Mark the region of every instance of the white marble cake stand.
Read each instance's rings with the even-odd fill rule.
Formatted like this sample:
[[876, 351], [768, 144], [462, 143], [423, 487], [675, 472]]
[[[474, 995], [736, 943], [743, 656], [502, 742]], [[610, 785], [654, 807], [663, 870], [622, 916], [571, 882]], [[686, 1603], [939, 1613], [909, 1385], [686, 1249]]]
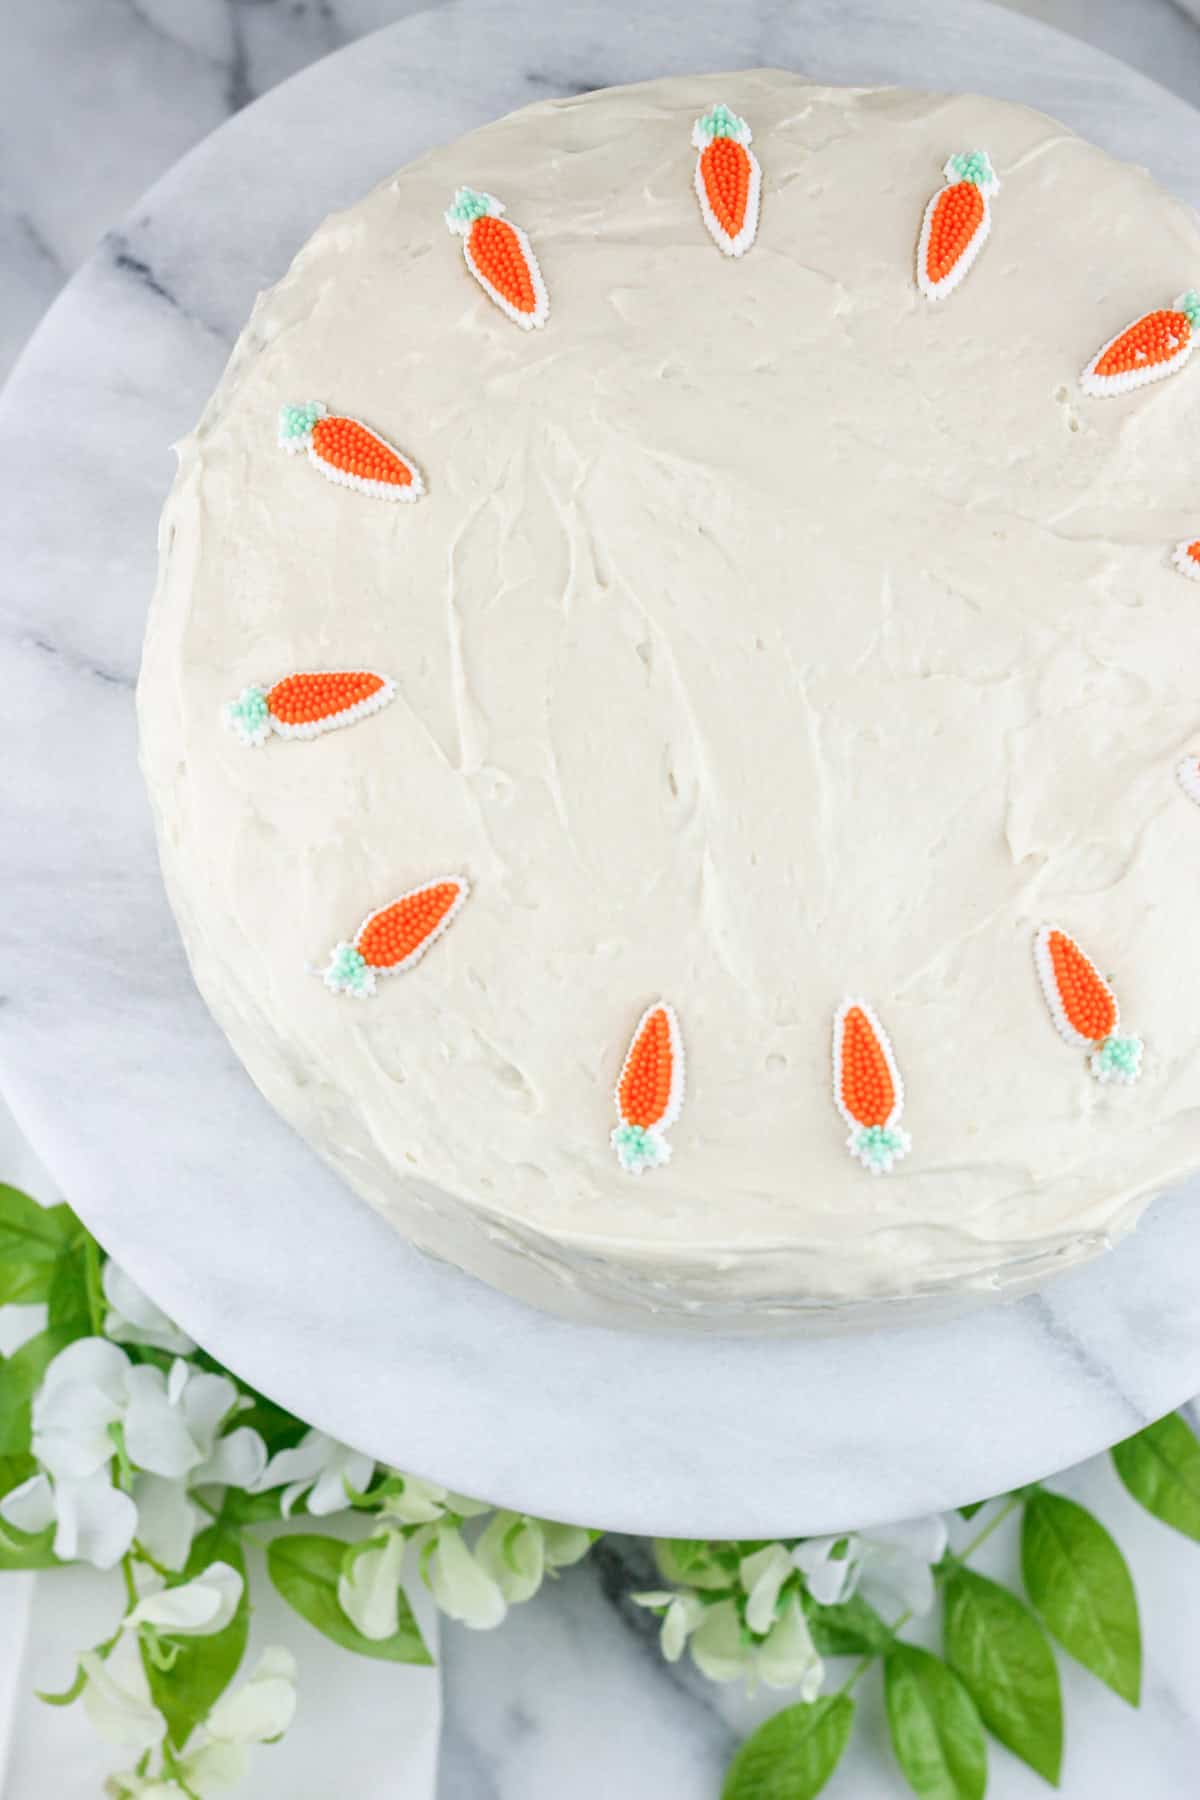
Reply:
[[0, 406], [0, 668], [1, 1080], [34, 1144], [97, 1235], [210, 1350], [283, 1404], [382, 1458], [518, 1507], [616, 1529], [733, 1536], [824, 1531], [947, 1506], [1031, 1479], [1099, 1449], [1200, 1388], [1200, 1211], [1177, 1198], [1161, 1203], [1132, 1242], [1038, 1298], [934, 1328], [823, 1341], [677, 1339], [582, 1330], [534, 1313], [411, 1251], [331, 1176], [261, 1101], [195, 995], [161, 888], [135, 758], [132, 690], [154, 564], [155, 519], [173, 468], [166, 446], [192, 424], [259, 289], [276, 278], [321, 217], [424, 149], [536, 97], [671, 72], [776, 63], [839, 82], [894, 81], [981, 90], [1042, 105], [1184, 193], [1200, 194], [1200, 117], [1182, 102], [1081, 44], [971, 0], [754, 6], [664, 0], [627, 16], [598, 0], [547, 7], [464, 0], [415, 15], [310, 70], [226, 125], [154, 189], [51, 309]]

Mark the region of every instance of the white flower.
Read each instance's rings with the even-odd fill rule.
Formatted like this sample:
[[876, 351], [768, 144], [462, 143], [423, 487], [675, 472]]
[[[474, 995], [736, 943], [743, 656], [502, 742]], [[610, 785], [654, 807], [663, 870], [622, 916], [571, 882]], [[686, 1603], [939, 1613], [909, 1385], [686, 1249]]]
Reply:
[[194, 1341], [168, 1318], [115, 1262], [109, 1261], [104, 1266], [102, 1277], [103, 1290], [110, 1309], [105, 1321], [105, 1335], [113, 1341], [151, 1346], [174, 1354], [187, 1355], [196, 1348]]
[[746, 1637], [735, 1600], [721, 1601], [705, 1609], [705, 1616], [690, 1638], [691, 1655], [700, 1671], [717, 1683], [743, 1678], [750, 1689], [760, 1681], [775, 1689], [798, 1689], [801, 1701], [809, 1702], [817, 1698], [825, 1668], [814, 1646], [798, 1595], [791, 1596], [761, 1643]]
[[588, 1529], [546, 1521], [538, 1521], [542, 1534], [547, 1568], [558, 1569], [573, 1565], [587, 1555], [594, 1540], [594, 1534]]
[[935, 1596], [932, 1569], [946, 1552], [947, 1536], [944, 1520], [937, 1515], [855, 1534], [807, 1540], [794, 1549], [792, 1559], [805, 1576], [810, 1594], [821, 1604], [838, 1604], [858, 1593], [885, 1616], [908, 1612], [918, 1616], [930, 1611]]
[[126, 1451], [134, 1466], [177, 1480], [186, 1476], [193, 1487], [212, 1484], [251, 1486], [259, 1477], [267, 1464], [266, 1446], [258, 1433], [244, 1426], [220, 1437], [221, 1427], [239, 1405], [239, 1390], [229, 1378], [193, 1368], [177, 1359], [167, 1376], [148, 1364], [130, 1369], [127, 1379], [128, 1400], [124, 1428]]
[[183, 1790], [175, 1782], [143, 1777], [134, 1770], [108, 1777], [104, 1791], [113, 1800], [188, 1800]]
[[815, 1648], [799, 1596], [794, 1593], [785, 1603], [779, 1617], [757, 1650], [756, 1673], [767, 1686], [776, 1689], [798, 1689], [801, 1702], [812, 1703], [819, 1694], [824, 1674], [824, 1665]]
[[504, 1510], [498, 1510], [479, 1538], [474, 1553], [480, 1567], [498, 1587], [506, 1602], [511, 1604], [525, 1602], [537, 1592], [543, 1580], [546, 1564], [544, 1539], [540, 1525], [533, 1519]]
[[345, 1509], [347, 1502], [347, 1489], [364, 1492], [376, 1468], [373, 1459], [344, 1445], [316, 1430], [309, 1430], [296, 1447], [276, 1453], [250, 1487], [257, 1494], [283, 1485], [282, 1514], [287, 1518], [301, 1497], [308, 1493], [307, 1511], [312, 1515], [325, 1516]]
[[786, 1580], [794, 1575], [794, 1567], [786, 1549], [776, 1542], [744, 1558], [739, 1565], [739, 1579], [747, 1596], [746, 1621], [751, 1631], [760, 1636], [768, 1632], [775, 1620], [780, 1590]]
[[63, 1561], [85, 1561], [102, 1570], [114, 1567], [130, 1548], [137, 1526], [137, 1509], [131, 1498], [113, 1486], [107, 1468], [101, 1468], [82, 1478], [60, 1478], [52, 1485], [42, 1472], [35, 1475], [0, 1499], [0, 1517], [19, 1530], [36, 1534], [55, 1524], [54, 1553]]
[[123, 1634], [105, 1662], [97, 1652], [89, 1652], [79, 1660], [86, 1677], [82, 1700], [92, 1725], [105, 1740], [135, 1755], [140, 1754], [160, 1743], [167, 1732], [165, 1719], [153, 1705], [137, 1639]]
[[52, 1476], [77, 1480], [108, 1466], [115, 1450], [111, 1427], [122, 1421], [128, 1404], [127, 1381], [132, 1368], [123, 1350], [101, 1338], [91, 1337], [72, 1342], [50, 1362], [32, 1405], [33, 1452], [40, 1465]]
[[704, 1617], [706, 1607], [697, 1594], [686, 1590], [667, 1590], [638, 1593], [630, 1596], [635, 1604], [655, 1610], [662, 1610], [662, 1625], [660, 1637], [660, 1648], [665, 1660], [672, 1663], [679, 1660], [690, 1636]]
[[159, 1591], [142, 1598], [126, 1617], [124, 1628], [134, 1630], [145, 1624], [171, 1637], [212, 1635], [225, 1629], [234, 1618], [241, 1600], [244, 1584], [241, 1574], [226, 1563], [217, 1561], [187, 1583]]
[[338, 1598], [343, 1611], [363, 1636], [376, 1642], [391, 1637], [398, 1628], [398, 1597], [405, 1553], [405, 1540], [399, 1532], [388, 1532], [382, 1540], [376, 1539], [354, 1556], [348, 1572], [339, 1575]]
[[491, 1629], [501, 1623], [507, 1611], [507, 1604], [500, 1586], [476, 1561], [457, 1527], [442, 1524], [434, 1527], [422, 1563], [423, 1574], [440, 1611], [473, 1629]]
[[255, 1478], [266, 1464], [266, 1451], [258, 1434], [244, 1427], [221, 1439], [220, 1428], [239, 1403], [238, 1389], [230, 1379], [198, 1370], [177, 1359], [167, 1377], [151, 1365], [134, 1365], [117, 1345], [93, 1336], [72, 1343], [50, 1362], [33, 1404], [33, 1453], [51, 1477], [79, 1478], [107, 1466], [115, 1450], [114, 1427], [121, 1426], [127, 1455], [134, 1466], [175, 1480], [189, 1475], [194, 1484], [237, 1481], [243, 1473]]
[[417, 1524], [431, 1522], [441, 1517], [448, 1504], [447, 1490], [440, 1485], [409, 1475], [397, 1477], [403, 1483], [401, 1492], [385, 1494], [380, 1515], [405, 1523]]
[[[275, 1647], [266, 1650], [244, 1684], [222, 1696], [213, 1707], [204, 1725], [208, 1740], [187, 1754], [178, 1766], [189, 1792], [208, 1792], [210, 1788], [234, 1786], [243, 1780], [249, 1768], [248, 1745], [273, 1741], [285, 1733], [293, 1720], [296, 1704], [296, 1661], [284, 1648]], [[151, 1786], [144, 1792], [158, 1800], [157, 1790]], [[135, 1788], [130, 1791], [143, 1800], [143, 1791]]]

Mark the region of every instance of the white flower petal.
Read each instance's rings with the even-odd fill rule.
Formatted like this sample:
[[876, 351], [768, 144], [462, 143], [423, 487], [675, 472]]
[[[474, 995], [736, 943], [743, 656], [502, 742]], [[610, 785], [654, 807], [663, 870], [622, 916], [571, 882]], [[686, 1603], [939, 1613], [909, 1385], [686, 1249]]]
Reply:
[[860, 1541], [905, 1554], [929, 1565], [938, 1563], [946, 1551], [948, 1540], [946, 1522], [940, 1514], [901, 1522], [859, 1533]]
[[404, 1485], [402, 1494], [389, 1494], [384, 1501], [382, 1509], [384, 1515], [405, 1523], [419, 1523], [432, 1522], [440, 1517], [445, 1509], [447, 1494], [445, 1487], [405, 1474], [402, 1478]]
[[817, 1697], [824, 1674], [824, 1666], [815, 1649], [799, 1598], [793, 1595], [786, 1603], [779, 1619], [757, 1652], [756, 1669], [764, 1683], [773, 1688], [800, 1688], [802, 1701], [810, 1702]]
[[673, 1597], [664, 1617], [660, 1641], [662, 1653], [665, 1659], [672, 1663], [679, 1660], [690, 1636], [702, 1621], [706, 1608], [695, 1594], [681, 1593]]
[[180, 1483], [153, 1474], [139, 1473], [134, 1484], [134, 1498], [138, 1513], [137, 1540], [157, 1562], [174, 1571], [184, 1567], [199, 1520], [199, 1515], [188, 1499], [186, 1488]]
[[39, 1396], [47, 1396], [63, 1385], [78, 1383], [98, 1387], [119, 1407], [123, 1402], [126, 1389], [126, 1378], [131, 1365], [124, 1352], [102, 1337], [89, 1337], [76, 1340], [62, 1350], [47, 1366]]
[[55, 1508], [52, 1488], [45, 1474], [37, 1473], [7, 1493], [0, 1501], [0, 1517], [19, 1531], [35, 1535], [46, 1529], [55, 1519]]
[[246, 1746], [222, 1741], [213, 1741], [203, 1745], [185, 1758], [182, 1766], [184, 1776], [195, 1794], [206, 1794], [213, 1788], [228, 1788], [236, 1786], [245, 1779], [250, 1767], [250, 1756]]
[[338, 1596], [343, 1612], [364, 1636], [376, 1642], [393, 1636], [398, 1627], [398, 1595], [405, 1554], [405, 1540], [399, 1533], [388, 1533], [386, 1542], [361, 1553], [353, 1561], [349, 1574], [339, 1576]]
[[100, 1569], [113, 1568], [130, 1548], [137, 1526], [137, 1509], [131, 1497], [114, 1487], [104, 1470], [82, 1479], [62, 1479], [55, 1483], [54, 1497], [58, 1524], [54, 1544], [54, 1552], [62, 1561], [85, 1561]]
[[705, 1616], [690, 1638], [690, 1649], [693, 1660], [702, 1673], [715, 1682], [727, 1682], [735, 1680], [746, 1673], [751, 1664], [753, 1652], [743, 1641], [737, 1607], [733, 1600], [725, 1600], [705, 1609]]
[[206, 1458], [212, 1454], [218, 1431], [227, 1417], [236, 1407], [239, 1395], [235, 1384], [226, 1377], [203, 1371], [191, 1371], [180, 1397], [181, 1408], [191, 1437]]
[[208, 1460], [193, 1472], [190, 1478], [192, 1485], [218, 1484], [246, 1490], [255, 1489], [267, 1466], [268, 1456], [264, 1440], [254, 1428], [242, 1426], [237, 1428], [218, 1440]]
[[335, 1441], [314, 1430], [309, 1430], [296, 1446], [276, 1453], [270, 1460], [255, 1488], [256, 1492], [268, 1491], [277, 1487], [297, 1485], [301, 1489], [314, 1479], [324, 1468], [337, 1447]]
[[203, 1461], [203, 1455], [189, 1433], [182, 1410], [171, 1403], [167, 1384], [160, 1371], [147, 1364], [131, 1370], [128, 1381], [129, 1401], [125, 1419], [125, 1445], [129, 1458], [135, 1466], [166, 1477], [180, 1478]]
[[263, 1742], [281, 1735], [291, 1724], [296, 1704], [296, 1663], [290, 1653], [280, 1647], [272, 1647], [265, 1651], [247, 1681], [238, 1688], [223, 1695], [210, 1712], [206, 1725], [211, 1738], [236, 1744]]
[[136, 1755], [162, 1742], [166, 1729], [165, 1720], [152, 1704], [136, 1638], [123, 1636], [105, 1663], [94, 1651], [79, 1658], [87, 1678], [82, 1697], [84, 1707], [95, 1730], [108, 1742]]
[[855, 1554], [855, 1540], [849, 1539], [846, 1556], [836, 1559], [831, 1556], [834, 1546], [847, 1542], [845, 1535], [841, 1538], [829, 1537], [812, 1539], [796, 1546], [792, 1553], [792, 1560], [805, 1576], [808, 1591], [820, 1605], [838, 1604], [849, 1598], [857, 1582], [858, 1564]]
[[509, 1604], [524, 1603], [541, 1587], [545, 1567], [544, 1544], [540, 1525], [534, 1520], [503, 1510], [498, 1510], [477, 1541], [474, 1554], [481, 1568], [497, 1585]]
[[765, 1634], [774, 1623], [780, 1588], [794, 1572], [793, 1560], [781, 1544], [771, 1544], [743, 1559], [739, 1567], [739, 1577], [747, 1596], [746, 1621], [751, 1631], [760, 1635]]
[[345, 1510], [348, 1504], [347, 1489], [363, 1492], [373, 1476], [375, 1465], [373, 1459], [339, 1444], [337, 1455], [318, 1477], [309, 1494], [307, 1504], [309, 1513], [316, 1516], [325, 1516]]
[[541, 1526], [544, 1542], [546, 1567], [557, 1569], [573, 1565], [586, 1556], [592, 1545], [593, 1539], [591, 1532], [585, 1528], [542, 1521]]
[[51, 1476], [84, 1477], [107, 1465], [115, 1450], [109, 1427], [120, 1420], [123, 1408], [103, 1388], [84, 1382], [64, 1381], [34, 1401], [32, 1451]]
[[472, 1629], [490, 1629], [500, 1624], [508, 1610], [501, 1588], [476, 1562], [457, 1528], [442, 1526], [435, 1529], [434, 1548], [426, 1567], [429, 1586], [439, 1609]]
[[127, 1616], [126, 1626], [132, 1630], [145, 1623], [170, 1636], [193, 1636], [212, 1635], [225, 1629], [236, 1613], [244, 1588], [242, 1576], [227, 1563], [215, 1562], [189, 1582], [150, 1595], [141, 1600]]
[[114, 1261], [105, 1263], [102, 1275], [103, 1289], [111, 1310], [105, 1322], [105, 1334], [114, 1341], [142, 1344], [185, 1355], [196, 1348], [194, 1341], [175, 1325]]

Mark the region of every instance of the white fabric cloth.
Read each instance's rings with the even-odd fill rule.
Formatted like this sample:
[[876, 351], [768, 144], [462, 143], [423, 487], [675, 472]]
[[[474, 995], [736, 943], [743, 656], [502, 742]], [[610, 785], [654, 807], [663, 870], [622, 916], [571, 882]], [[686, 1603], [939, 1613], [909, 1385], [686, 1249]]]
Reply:
[[[271, 1587], [259, 1552], [250, 1563], [252, 1626], [242, 1678], [269, 1643], [291, 1649], [299, 1664], [297, 1719], [282, 1743], [255, 1748], [247, 1780], [232, 1793], [254, 1800], [321, 1800], [352, 1790], [357, 1800], [434, 1800], [441, 1724], [441, 1684], [437, 1668], [413, 1668], [354, 1656], [336, 1647], [292, 1613]], [[123, 1765], [120, 1753], [95, 1736], [81, 1705], [54, 1709], [38, 1701], [35, 1690], [62, 1691], [74, 1677], [77, 1655], [111, 1636], [124, 1600], [119, 1574], [74, 1567], [30, 1574], [0, 1572], [0, 1800], [101, 1800], [105, 1775]], [[0, 1177], [49, 1203], [58, 1197], [19, 1136], [0, 1098]], [[0, 1355], [7, 1354], [44, 1323], [41, 1307], [0, 1307]], [[430, 1651], [438, 1656], [437, 1613], [424, 1586], [415, 1578], [407, 1584], [410, 1598]], [[357, 1536], [361, 1525], [324, 1519], [298, 1522], [301, 1529]]]

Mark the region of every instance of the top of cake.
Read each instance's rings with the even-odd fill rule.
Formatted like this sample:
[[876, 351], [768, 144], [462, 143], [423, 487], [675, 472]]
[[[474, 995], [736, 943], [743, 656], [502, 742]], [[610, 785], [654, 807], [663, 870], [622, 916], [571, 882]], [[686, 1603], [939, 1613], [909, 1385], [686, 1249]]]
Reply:
[[[422, 159], [322, 227], [255, 313], [199, 429], [181, 448], [141, 689], [143, 744], [169, 885], [201, 987], [254, 1078], [314, 1145], [421, 1244], [539, 1301], [591, 1316], [775, 1317], [819, 1303], [1001, 1285], [1094, 1249], [1197, 1159], [1200, 816], [1176, 771], [1200, 753], [1200, 595], [1171, 552], [1200, 533], [1200, 360], [1188, 362], [1200, 237], [1189, 209], [1043, 116], [988, 99], [818, 88], [773, 71], [660, 82], [534, 106]], [[284, 677], [349, 671], [331, 687]]]

